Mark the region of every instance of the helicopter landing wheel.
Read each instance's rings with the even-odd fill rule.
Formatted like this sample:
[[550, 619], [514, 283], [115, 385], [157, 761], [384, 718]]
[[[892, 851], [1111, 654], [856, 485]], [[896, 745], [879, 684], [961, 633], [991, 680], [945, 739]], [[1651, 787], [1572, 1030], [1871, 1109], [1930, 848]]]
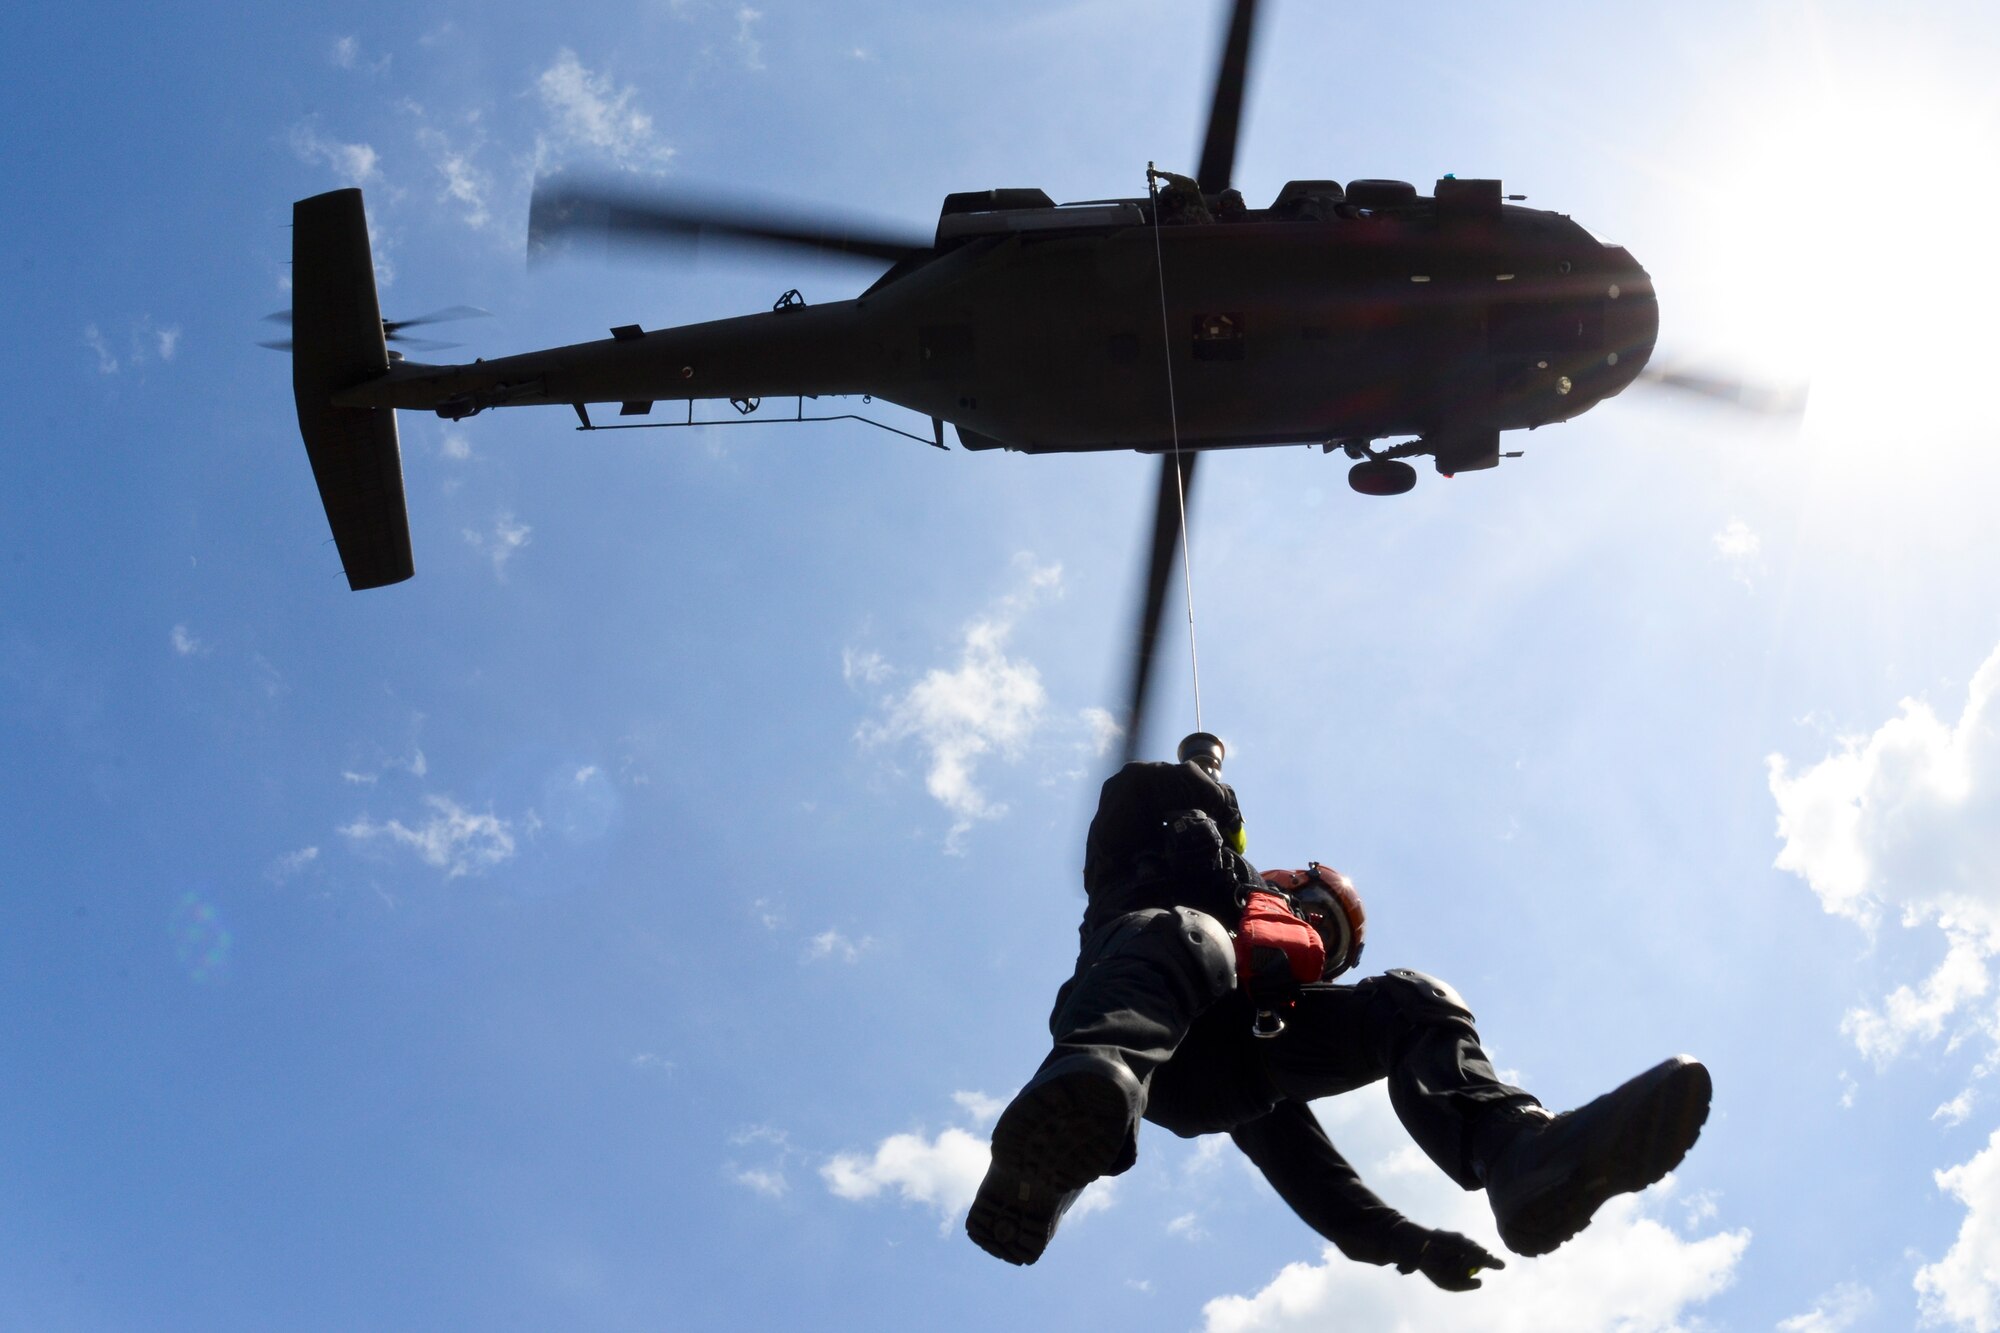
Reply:
[[1416, 485], [1417, 473], [1409, 464], [1396, 460], [1373, 459], [1355, 464], [1348, 473], [1348, 483], [1353, 490], [1364, 495], [1379, 496], [1399, 495], [1409, 491]]

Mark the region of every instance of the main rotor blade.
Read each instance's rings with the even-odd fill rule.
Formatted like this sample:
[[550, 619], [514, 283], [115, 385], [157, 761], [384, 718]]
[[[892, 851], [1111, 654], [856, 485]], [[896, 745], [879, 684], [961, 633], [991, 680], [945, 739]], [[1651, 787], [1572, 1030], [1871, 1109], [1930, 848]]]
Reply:
[[1196, 180], [1203, 194], [1215, 195], [1230, 186], [1238, 138], [1248, 70], [1251, 39], [1257, 5], [1256, 0], [1235, 0], [1217, 73], [1210, 113], [1203, 143]]
[[531, 202], [528, 249], [531, 262], [544, 257], [564, 239], [592, 236], [632, 244], [673, 245], [708, 239], [752, 246], [784, 247], [890, 264], [931, 252], [929, 241], [883, 225], [786, 210], [773, 205], [671, 200], [625, 186], [557, 178], [538, 182]]
[[1785, 384], [1757, 383], [1737, 378], [1665, 367], [1649, 368], [1641, 372], [1640, 381], [1690, 394], [1756, 414], [1784, 417], [1802, 417], [1807, 404], [1809, 386], [1803, 383]]
[[1178, 455], [1179, 472], [1176, 476], [1176, 454], [1162, 454], [1156, 498], [1156, 509], [1147, 566], [1147, 582], [1137, 629], [1135, 663], [1125, 715], [1125, 741], [1123, 762], [1133, 762], [1141, 745], [1151, 674], [1159, 643], [1167, 595], [1180, 545], [1184, 538], [1181, 520], [1184, 507], [1183, 494], [1191, 498], [1194, 469], [1199, 453], [1186, 450]]

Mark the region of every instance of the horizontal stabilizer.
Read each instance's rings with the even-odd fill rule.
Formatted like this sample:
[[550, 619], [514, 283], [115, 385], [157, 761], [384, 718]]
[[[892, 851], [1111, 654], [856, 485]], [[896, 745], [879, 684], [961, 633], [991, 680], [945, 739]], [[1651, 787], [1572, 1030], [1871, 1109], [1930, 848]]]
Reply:
[[361, 190], [343, 189], [296, 202], [294, 210], [293, 307], [294, 386], [300, 427], [329, 524], [351, 588], [358, 591], [409, 579], [414, 571], [394, 409], [335, 407], [334, 394], [388, 372], [389, 361], [378, 303]]

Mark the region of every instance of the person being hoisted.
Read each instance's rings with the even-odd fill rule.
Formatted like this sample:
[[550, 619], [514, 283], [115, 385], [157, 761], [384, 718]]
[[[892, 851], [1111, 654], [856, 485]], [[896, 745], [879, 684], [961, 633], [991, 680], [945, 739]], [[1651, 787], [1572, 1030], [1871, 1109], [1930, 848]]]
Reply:
[[1328, 867], [1258, 873], [1245, 858], [1245, 827], [1233, 790], [1221, 781], [1223, 742], [1200, 731], [1182, 741], [1177, 763], [1131, 762], [1105, 782], [1087, 838], [1084, 872], [1087, 901], [1075, 974], [1059, 989], [1050, 1021], [1053, 1049], [995, 1123], [991, 1164], [968, 1215], [967, 1233], [981, 1248], [1013, 1264], [1034, 1264], [1082, 1188], [1133, 1165], [1141, 1117], [1186, 1137], [1226, 1131], [1300, 1217], [1354, 1260], [1421, 1272], [1448, 1291], [1479, 1287], [1478, 1270], [1505, 1265], [1468, 1237], [1415, 1224], [1371, 1193], [1325, 1135], [1307, 1103], [1386, 1079], [1391, 1103], [1412, 1140], [1458, 1185], [1486, 1191], [1503, 1244], [1519, 1255], [1544, 1255], [1577, 1234], [1609, 1197], [1646, 1188], [1676, 1166], [1697, 1138], [1712, 1097], [1708, 1070], [1686, 1055], [1664, 1061], [1578, 1110], [1552, 1116], [1528, 1092], [1501, 1082], [1480, 1045], [1470, 1009], [1447, 982], [1402, 968], [1349, 985], [1329, 984], [1361, 955], [1366, 917], [1351, 882]]

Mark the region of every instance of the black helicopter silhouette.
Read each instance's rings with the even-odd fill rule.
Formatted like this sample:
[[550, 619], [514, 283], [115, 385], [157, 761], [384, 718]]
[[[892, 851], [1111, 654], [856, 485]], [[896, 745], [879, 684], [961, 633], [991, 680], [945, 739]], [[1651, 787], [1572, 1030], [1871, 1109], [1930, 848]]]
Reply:
[[[1124, 449], [1163, 455], [1126, 717], [1127, 755], [1137, 749], [1157, 635], [1197, 460], [1203, 450], [1305, 443], [1348, 454], [1355, 491], [1399, 495], [1417, 482], [1408, 458], [1428, 455], [1445, 475], [1497, 466], [1502, 432], [1570, 420], [1639, 379], [1655, 346], [1658, 312], [1651, 278], [1625, 249], [1602, 243], [1564, 214], [1521, 207], [1495, 180], [1440, 179], [1429, 196], [1400, 180], [1291, 181], [1266, 208], [1250, 209], [1231, 186], [1257, 0], [1233, 0], [1197, 172], [1139, 197], [1058, 206], [1038, 188], [949, 194], [931, 237], [814, 215], [683, 204], [612, 184], [556, 178], [539, 183], [530, 213], [530, 256], [577, 236], [682, 244], [697, 238], [799, 249], [887, 266], [858, 298], [808, 306], [789, 291], [770, 312], [673, 328], [615, 327], [609, 339], [456, 365], [415, 364], [386, 347], [403, 325], [380, 318], [360, 190], [339, 190], [297, 202], [294, 214], [294, 380], [301, 429], [350, 586], [358, 591], [404, 580], [414, 573], [393, 410], [421, 408], [455, 420], [497, 407], [567, 404], [590, 430], [589, 404], [618, 404], [621, 417], [646, 415], [662, 401], [729, 400], [746, 413], [765, 398], [799, 397], [827, 396], [870, 394], [932, 418], [936, 445], [951, 423], [962, 447], [1041, 453]], [[1747, 403], [1745, 387], [1722, 379], [1654, 374], [1673, 386]]]

